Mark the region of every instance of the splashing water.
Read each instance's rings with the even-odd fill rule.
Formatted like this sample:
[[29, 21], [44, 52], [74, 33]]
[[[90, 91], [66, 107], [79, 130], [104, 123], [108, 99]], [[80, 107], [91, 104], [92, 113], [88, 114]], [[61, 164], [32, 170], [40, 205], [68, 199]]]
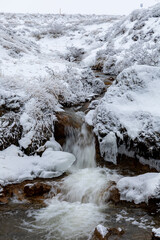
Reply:
[[35, 215], [34, 213], [35, 222], [32, 226], [36, 230], [46, 232], [46, 239], [53, 240], [66, 240], [84, 239], [88, 239], [90, 234], [99, 223], [103, 223], [105, 219], [105, 216], [101, 208], [91, 203], [84, 204], [79, 202], [70, 203], [65, 201], [60, 201], [56, 198], [53, 198], [49, 203], [48, 207], [44, 209], [39, 210]]
[[111, 181], [117, 181], [119, 178], [119, 176], [107, 169], [95, 168], [88, 168], [84, 169], [80, 169], [66, 177], [59, 183], [61, 188], [61, 193], [47, 202], [48, 206], [45, 208], [33, 213], [35, 220], [32, 224], [32, 228], [37, 229], [42, 232], [46, 231], [46, 238], [50, 240], [62, 240], [75, 239], [79, 240], [83, 238], [83, 240], [88, 238], [94, 230], [97, 225], [105, 222], [105, 216], [106, 218], [105, 210], [108, 206], [106, 202], [109, 196], [109, 189]]
[[106, 203], [109, 197], [109, 189], [114, 181], [116, 182], [119, 178], [119, 176], [115, 173], [114, 173], [107, 169], [97, 168], [91, 169], [93, 168], [87, 168], [85, 169], [81, 169], [66, 177], [63, 181], [61, 188], [65, 200], [69, 202], [73, 202], [78, 201], [82, 203], [93, 203], [99, 205]]

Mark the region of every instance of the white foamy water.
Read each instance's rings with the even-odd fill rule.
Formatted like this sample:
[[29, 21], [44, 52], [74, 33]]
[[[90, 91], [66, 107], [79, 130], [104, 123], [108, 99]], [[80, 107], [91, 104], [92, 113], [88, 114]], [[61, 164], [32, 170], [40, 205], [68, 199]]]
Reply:
[[74, 169], [91, 168], [92, 168], [96, 167], [95, 154], [96, 156], [95, 147], [95, 139], [93, 133], [88, 130], [86, 124], [83, 124], [81, 128], [82, 129], [75, 129], [71, 127], [70, 127], [66, 129], [67, 135], [67, 139], [65, 144], [63, 148], [65, 150], [63, 151], [69, 152], [74, 154], [76, 158], [76, 161], [74, 165]]
[[115, 181], [116, 183], [119, 178], [119, 176], [114, 172], [107, 169], [97, 168], [85, 168], [87, 169], [82, 169], [75, 172], [65, 178], [61, 187], [63, 195], [67, 201], [72, 202], [78, 201], [84, 203], [89, 203], [102, 204], [108, 200], [109, 194], [109, 187], [112, 185], [111, 182]]
[[61, 189], [61, 193], [52, 199], [47, 202], [48, 206], [44, 208], [33, 213], [35, 220], [32, 224], [32, 228], [46, 233], [46, 239], [53, 240], [58, 240], [87, 239], [92, 233], [97, 225], [105, 222], [105, 210], [108, 206], [106, 201], [108, 200], [109, 193], [108, 189], [111, 181], [117, 181], [120, 177], [115, 173], [111, 173], [111, 171], [107, 169], [95, 168], [88, 168], [86, 169], [80, 169], [66, 177], [63, 180], [60, 184]]
[[34, 215], [35, 221], [31, 227], [39, 231], [46, 232], [46, 239], [53, 240], [64, 240], [73, 239], [73, 240], [85, 238], [87, 239], [95, 228], [99, 223], [103, 223], [105, 220], [105, 214], [103, 213], [101, 208], [92, 203], [88, 203], [86, 204], [78, 202], [71, 203], [64, 201], [60, 201], [56, 198], [53, 198], [49, 203], [48, 207], [45, 208], [38, 211]]

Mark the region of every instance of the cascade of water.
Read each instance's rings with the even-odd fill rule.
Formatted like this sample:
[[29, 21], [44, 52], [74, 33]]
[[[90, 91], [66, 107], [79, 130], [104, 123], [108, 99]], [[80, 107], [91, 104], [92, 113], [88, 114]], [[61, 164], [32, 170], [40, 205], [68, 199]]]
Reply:
[[60, 193], [48, 201], [48, 206], [33, 213], [34, 220], [31, 227], [42, 231], [46, 231], [46, 235], [49, 240], [76, 240], [85, 240], [89, 239], [93, 231], [97, 225], [106, 221], [106, 215], [105, 210], [107, 206], [106, 203], [109, 197], [109, 189], [112, 184], [111, 182], [115, 181], [120, 177], [108, 169], [96, 168], [95, 153], [95, 139], [94, 135], [87, 127], [85, 122], [79, 130], [71, 127], [66, 128], [67, 138], [66, 142], [63, 147], [64, 151], [72, 153], [76, 156], [76, 161], [74, 165], [70, 170], [70, 174], [63, 179], [59, 184]]
[[90, 132], [85, 123], [84, 123], [81, 128], [82, 129], [76, 129], [71, 127], [67, 127], [66, 130], [67, 138], [66, 142], [63, 147], [64, 151], [72, 153], [76, 156], [76, 161], [74, 165], [75, 169], [89, 168], [93, 168], [96, 167], [95, 154], [95, 138], [93, 133], [91, 132]]

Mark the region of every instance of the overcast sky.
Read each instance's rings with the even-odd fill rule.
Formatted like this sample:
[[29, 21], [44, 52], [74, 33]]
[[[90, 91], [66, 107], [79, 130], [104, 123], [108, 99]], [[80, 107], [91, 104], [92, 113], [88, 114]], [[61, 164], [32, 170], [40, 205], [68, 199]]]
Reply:
[[131, 12], [131, 11], [135, 9], [140, 8], [140, 4], [143, 3], [144, 7], [147, 7], [152, 5], [159, 1], [160, 0], [0, 0], [0, 12], [7, 12], [40, 13], [59, 13], [59, 9], [61, 8], [62, 13], [72, 13], [91, 14], [95, 13], [96, 14], [127, 14]]

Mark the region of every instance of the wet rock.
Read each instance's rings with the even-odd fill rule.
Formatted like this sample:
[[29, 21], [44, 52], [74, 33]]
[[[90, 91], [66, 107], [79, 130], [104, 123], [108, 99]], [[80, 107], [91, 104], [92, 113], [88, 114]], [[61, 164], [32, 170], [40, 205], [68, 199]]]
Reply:
[[55, 122], [55, 126], [54, 133], [55, 139], [61, 146], [65, 143], [66, 135], [66, 128], [68, 127], [72, 127], [76, 129], [79, 128], [80, 130], [82, 123], [82, 119], [79, 117], [73, 112], [60, 112], [62, 113], [57, 113], [56, 118], [57, 116], [57, 121]]
[[36, 182], [38, 183], [30, 184], [26, 184], [24, 187], [24, 193], [26, 197], [41, 196], [42, 196], [47, 193], [51, 190], [51, 186], [47, 184], [40, 182]]
[[0, 204], [6, 204], [10, 201], [9, 200], [8, 198], [4, 196], [3, 198], [1, 195], [0, 200]]
[[91, 240], [108, 240], [108, 232], [109, 234], [108, 228], [104, 227], [104, 226], [99, 224], [95, 229], [92, 237]]
[[92, 240], [108, 240], [112, 238], [109, 238], [113, 236], [117, 236], [119, 237], [124, 234], [124, 230], [121, 228], [107, 228], [100, 224], [95, 228], [95, 230], [91, 239]]
[[110, 195], [109, 200], [114, 202], [115, 203], [119, 203], [120, 201], [120, 195], [119, 191], [116, 187], [112, 187], [110, 190]]

